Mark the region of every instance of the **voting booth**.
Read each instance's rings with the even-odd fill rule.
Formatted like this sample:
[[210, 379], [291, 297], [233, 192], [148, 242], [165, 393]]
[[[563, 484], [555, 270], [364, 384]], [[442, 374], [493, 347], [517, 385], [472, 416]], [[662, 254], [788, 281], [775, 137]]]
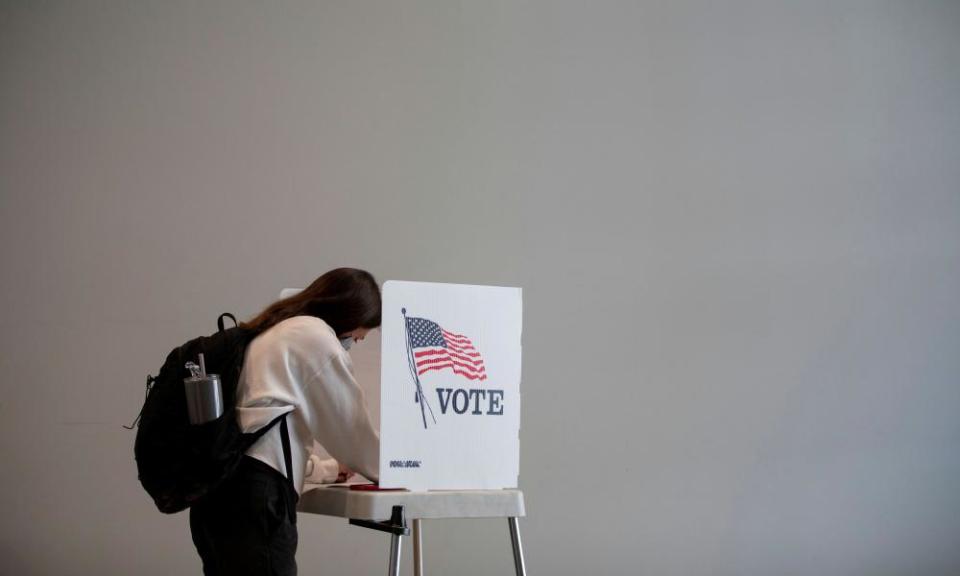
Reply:
[[509, 488], [518, 486], [519, 458], [522, 298], [519, 288], [395, 281], [384, 283], [382, 298], [380, 487], [412, 490]]
[[[516, 575], [526, 576], [518, 519], [525, 515], [524, 498], [518, 486], [519, 462], [522, 296], [520, 288], [399, 281], [387, 281], [382, 290], [380, 486], [317, 485], [301, 493], [298, 511], [347, 518], [351, 524], [391, 534], [388, 575], [399, 576], [401, 538], [411, 533], [407, 520], [412, 522], [414, 576], [423, 576], [423, 519], [482, 518], [507, 518]], [[285, 290], [280, 297], [292, 295], [295, 290]]]

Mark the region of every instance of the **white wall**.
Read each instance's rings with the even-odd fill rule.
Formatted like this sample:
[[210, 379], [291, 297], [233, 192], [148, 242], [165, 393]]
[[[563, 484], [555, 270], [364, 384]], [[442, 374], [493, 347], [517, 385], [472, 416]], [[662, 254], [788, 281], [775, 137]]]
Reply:
[[[776, 575], [943, 575], [960, 573], [960, 166], [960, 4], [953, 2], [181, 2], [3, 2], [0, 6], [0, 346], [0, 574], [199, 574], [185, 515], [162, 517], [137, 485], [131, 433], [122, 429], [140, 407], [143, 379], [175, 344], [208, 330], [223, 309], [249, 317], [286, 286], [300, 286], [334, 265], [364, 266], [379, 278], [523, 286], [525, 307], [521, 482], [531, 515], [522, 525], [531, 574]], [[511, 571], [506, 523], [480, 521], [427, 524], [426, 559], [431, 573], [478, 575]], [[300, 516], [302, 574], [380, 573], [385, 567], [387, 539], [337, 520]], [[357, 349], [364, 385], [377, 390], [375, 341]]]

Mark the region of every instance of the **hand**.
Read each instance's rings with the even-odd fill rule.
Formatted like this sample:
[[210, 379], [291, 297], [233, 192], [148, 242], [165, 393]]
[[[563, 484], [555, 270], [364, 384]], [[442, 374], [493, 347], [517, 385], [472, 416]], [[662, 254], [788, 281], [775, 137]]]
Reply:
[[355, 473], [347, 467], [342, 464], [338, 463], [338, 475], [335, 483], [341, 483], [345, 482], [355, 475]]

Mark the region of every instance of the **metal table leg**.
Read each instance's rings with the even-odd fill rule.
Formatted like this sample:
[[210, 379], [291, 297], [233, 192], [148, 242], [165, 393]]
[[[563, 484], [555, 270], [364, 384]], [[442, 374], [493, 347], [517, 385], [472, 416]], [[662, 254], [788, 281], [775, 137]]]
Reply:
[[413, 520], [413, 572], [414, 576], [423, 576], [422, 536], [422, 530], [421, 519], [417, 518]]
[[526, 576], [526, 573], [521, 540], [519, 531], [518, 520], [515, 516], [508, 518], [510, 533], [512, 543], [515, 566], [517, 576]]
[[402, 536], [399, 534], [392, 534], [391, 539], [391, 544], [390, 557], [388, 571], [388, 576], [399, 576], [400, 572], [399, 571], [402, 543]]
[[392, 515], [390, 520], [384, 521], [376, 521], [361, 519], [350, 519], [348, 523], [355, 525], [380, 531], [389, 532], [391, 535], [391, 546], [388, 570], [388, 576], [399, 576], [399, 569], [402, 546], [402, 535], [409, 535], [410, 532], [406, 522], [403, 506], [394, 506], [392, 510]]

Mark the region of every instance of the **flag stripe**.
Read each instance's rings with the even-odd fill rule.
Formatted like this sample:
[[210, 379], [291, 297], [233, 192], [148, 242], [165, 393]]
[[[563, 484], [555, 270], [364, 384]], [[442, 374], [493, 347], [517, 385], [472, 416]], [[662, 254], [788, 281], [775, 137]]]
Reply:
[[449, 356], [471, 364], [472, 365], [478, 368], [482, 368], [484, 365], [482, 359], [476, 359], [472, 358], [453, 352], [448, 352]]
[[459, 345], [459, 344], [448, 342], [447, 345], [448, 348], [454, 349], [468, 353], [472, 354], [477, 353], [476, 349], [472, 346]]
[[430, 363], [424, 367], [427, 368], [432, 368], [438, 366], [451, 366], [458, 367], [469, 373], [478, 375], [485, 374], [485, 370], [475, 370], [470, 367], [453, 360], [448, 360], [435, 363]]
[[441, 330], [445, 338], [463, 343], [470, 344], [470, 340], [465, 336], [457, 334], [452, 333], [445, 330]]
[[445, 354], [441, 353], [417, 359], [417, 366], [443, 360], [458, 360], [465, 366], [469, 366], [475, 370], [485, 370], [483, 362], [475, 362], [467, 358], [464, 358], [455, 354]]
[[[432, 348], [426, 349], [414, 353], [415, 357], [420, 357], [432, 354], [439, 353], [444, 353], [448, 349], [440, 348]], [[456, 349], [459, 354], [476, 358], [480, 358], [480, 353], [475, 353], [463, 352], [458, 349]]]
[[419, 358], [425, 356], [440, 354], [446, 354], [447, 352], [445, 348], [430, 348], [432, 349], [427, 349], [414, 353], [415, 357]]
[[461, 346], [454, 344], [448, 344], [447, 348], [458, 351], [467, 354], [475, 355], [473, 354], [480, 355], [472, 346]]
[[463, 376], [471, 380], [478, 380], [482, 381], [487, 379], [486, 374], [480, 375], [459, 370], [455, 365], [447, 364], [442, 365], [433, 365], [418, 372], [418, 375], [422, 375], [426, 372], [434, 370], [438, 370], [450, 367], [456, 374]]
[[480, 373], [485, 372], [485, 368], [482, 366], [479, 367], [461, 362], [449, 357], [437, 357], [430, 359], [425, 359], [417, 362], [417, 367], [419, 368], [423, 366], [432, 365], [443, 363], [451, 362], [466, 369], [470, 370], [473, 372]]

